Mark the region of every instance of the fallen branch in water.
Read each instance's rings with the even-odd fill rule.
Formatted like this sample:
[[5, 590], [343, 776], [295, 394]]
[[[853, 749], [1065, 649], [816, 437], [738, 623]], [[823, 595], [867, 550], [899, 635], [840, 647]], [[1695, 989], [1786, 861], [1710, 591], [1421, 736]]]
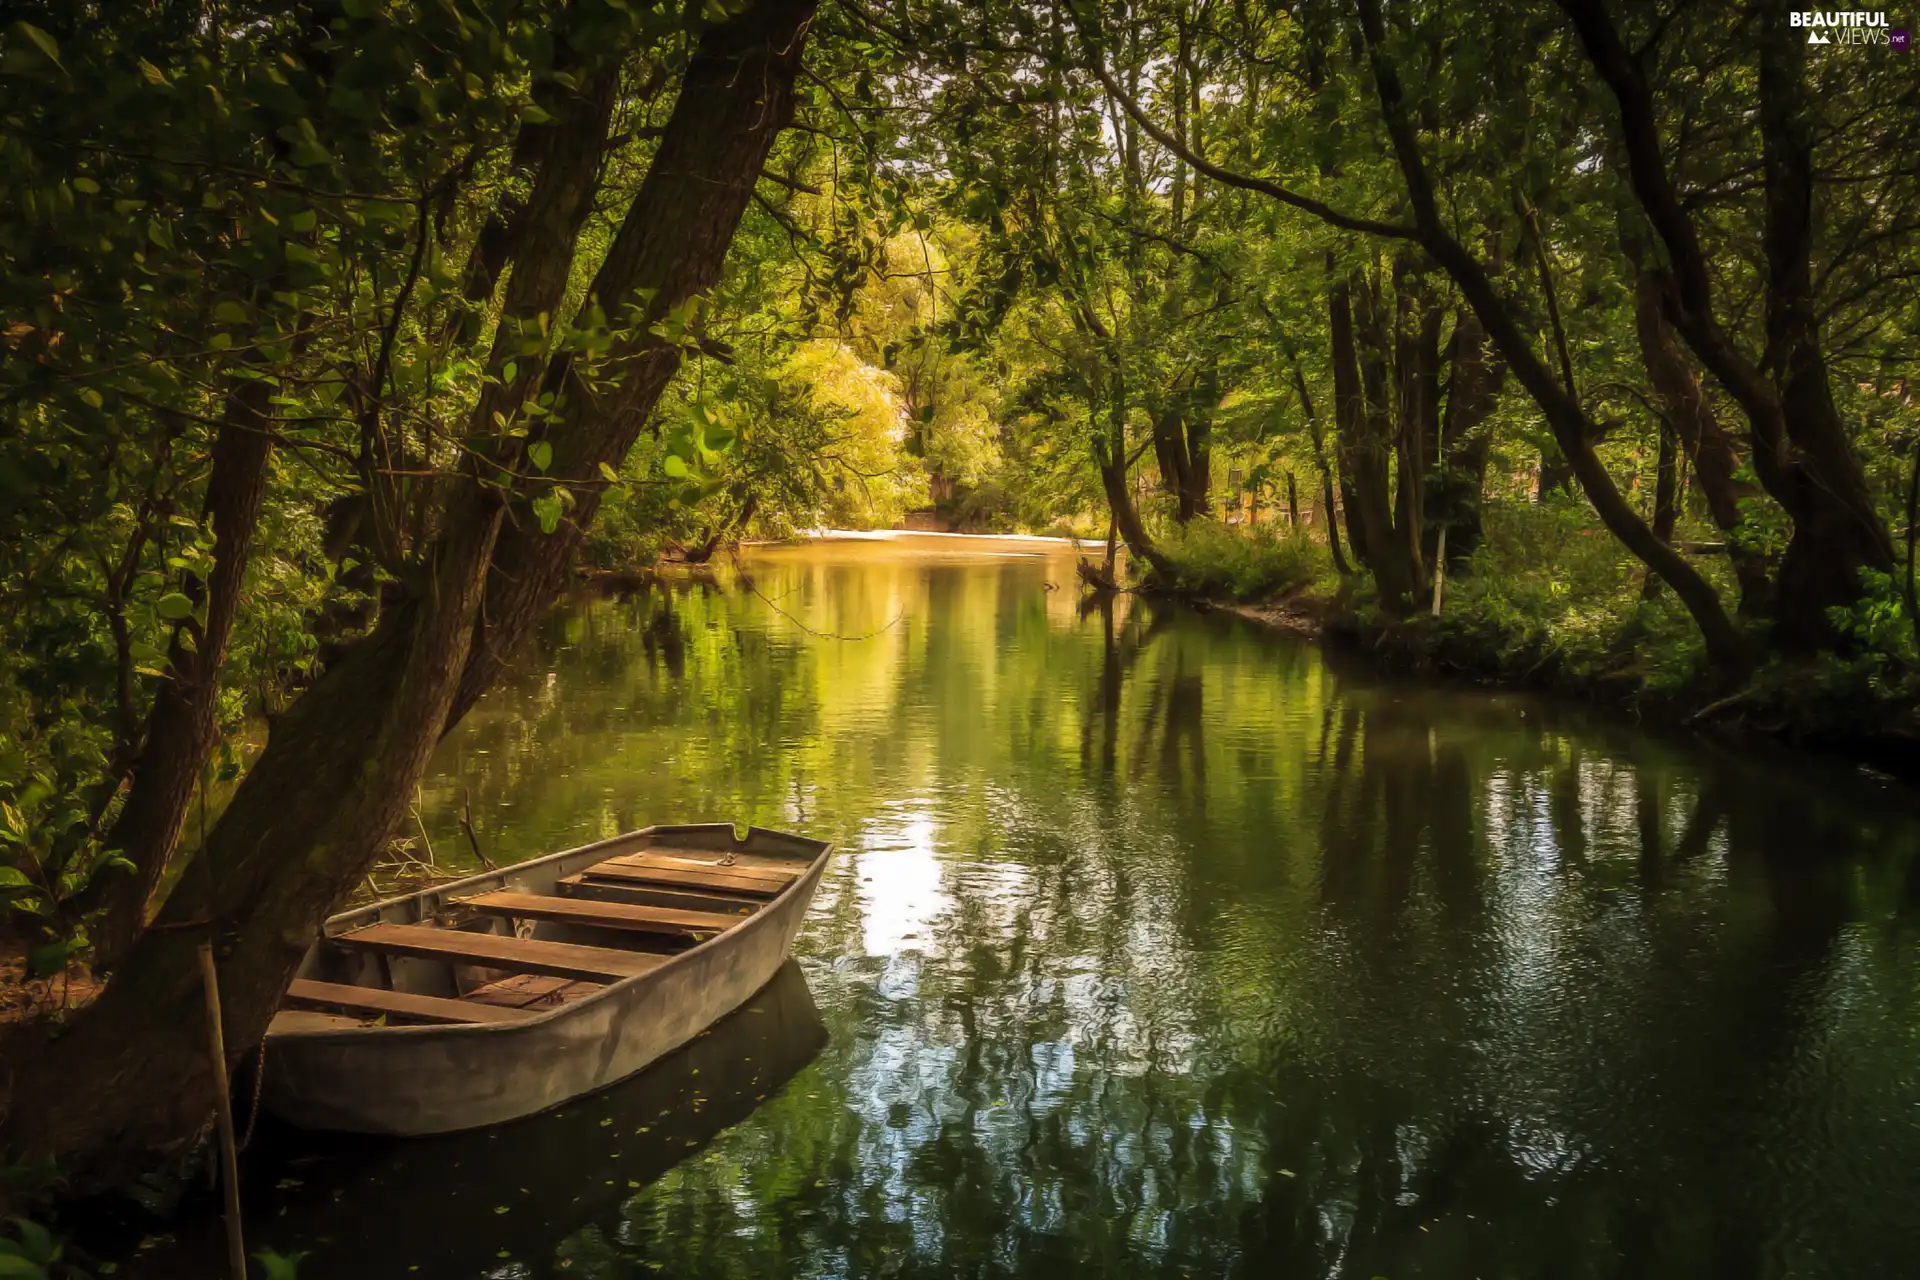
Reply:
[[1756, 690], [1749, 685], [1725, 697], [1712, 702], [1681, 721], [1685, 727], [1693, 727], [1704, 722], [1730, 708], [1752, 699]]

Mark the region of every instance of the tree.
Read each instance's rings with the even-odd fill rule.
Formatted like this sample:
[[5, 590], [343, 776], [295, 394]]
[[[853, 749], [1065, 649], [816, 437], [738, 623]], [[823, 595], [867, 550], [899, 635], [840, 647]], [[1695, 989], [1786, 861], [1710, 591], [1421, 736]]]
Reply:
[[375, 626], [290, 707], [164, 906], [100, 997], [66, 1034], [17, 1047], [3, 1138], [11, 1151], [61, 1154], [78, 1175], [99, 1177], [194, 1135], [210, 1104], [192, 949], [210, 929], [222, 944], [223, 1018], [235, 1053], [257, 1042], [318, 922], [385, 844], [437, 739], [492, 680], [559, 587], [566, 563], [595, 505], [598, 467], [623, 455], [683, 356], [669, 325], [716, 280], [730, 239], [795, 98], [793, 86], [813, 6], [796, 0], [765, 0], [698, 31], [672, 113], [573, 327], [554, 325], [571, 276], [583, 211], [601, 168], [613, 69], [632, 44], [604, 46], [606, 76], [576, 73], [550, 115], [558, 134], [535, 168], [483, 388], [467, 417], [460, 463], [436, 487], [432, 537], [411, 555]]

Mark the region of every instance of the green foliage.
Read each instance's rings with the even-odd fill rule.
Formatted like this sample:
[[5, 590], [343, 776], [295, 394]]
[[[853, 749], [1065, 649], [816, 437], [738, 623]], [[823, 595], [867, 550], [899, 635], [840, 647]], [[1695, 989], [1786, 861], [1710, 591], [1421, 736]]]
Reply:
[[0, 1236], [0, 1280], [84, 1280], [84, 1273], [62, 1261], [64, 1248], [46, 1228], [28, 1219], [15, 1217], [11, 1221], [13, 1237]]
[[1209, 519], [1194, 520], [1161, 542], [1175, 569], [1170, 586], [1177, 592], [1205, 599], [1253, 603], [1289, 594], [1313, 583], [1327, 561], [1324, 549], [1302, 533], [1271, 524], [1240, 528]]
[[302, 1250], [283, 1255], [272, 1249], [263, 1249], [250, 1255], [259, 1262], [263, 1269], [265, 1280], [297, 1280], [299, 1264], [308, 1254]]
[[[1667, 592], [1643, 600], [1644, 569], [1577, 504], [1550, 501], [1542, 504], [1491, 504], [1485, 509], [1486, 542], [1446, 581], [1442, 616], [1430, 620], [1422, 610], [1398, 629], [1399, 642], [1421, 661], [1486, 677], [1561, 686], [1584, 692], [1607, 690], [1627, 697], [1673, 695], [1693, 684], [1704, 668], [1704, 653], [1688, 617]], [[1357, 607], [1363, 627], [1374, 632], [1388, 626], [1363, 596]]]

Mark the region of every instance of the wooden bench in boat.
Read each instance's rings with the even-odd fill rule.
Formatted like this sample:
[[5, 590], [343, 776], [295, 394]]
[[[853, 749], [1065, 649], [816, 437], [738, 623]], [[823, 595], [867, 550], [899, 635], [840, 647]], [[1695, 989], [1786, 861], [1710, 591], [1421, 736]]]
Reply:
[[547, 896], [509, 891], [498, 891], [460, 900], [460, 905], [491, 915], [519, 919], [532, 919], [579, 925], [675, 935], [702, 932], [721, 932], [740, 922], [740, 915], [585, 899]]
[[662, 847], [654, 847], [616, 855], [607, 861], [620, 865], [705, 872], [716, 872], [772, 881], [784, 886], [805, 872], [805, 865], [796, 866], [792, 861], [763, 855], [737, 854]]
[[751, 914], [767, 904], [767, 899], [734, 894], [724, 891], [699, 891], [631, 881], [601, 878], [582, 873], [560, 878], [557, 883], [561, 895], [599, 902], [615, 902], [744, 916]]
[[418, 925], [375, 924], [329, 938], [332, 943], [390, 954], [468, 964], [507, 971], [610, 982], [647, 973], [667, 962], [670, 956]]
[[582, 874], [590, 880], [605, 880], [714, 891], [762, 899], [776, 896], [794, 877], [778, 873], [770, 874], [759, 871], [738, 871], [731, 867], [699, 867], [666, 861], [636, 862], [623, 858], [610, 860], [590, 867]]
[[493, 1023], [518, 1021], [534, 1015], [535, 1010], [421, 995], [393, 990], [309, 980], [295, 980], [288, 989], [287, 999], [296, 1004], [348, 1010], [362, 1014], [386, 1015], [431, 1023]]
[[520, 974], [483, 985], [462, 994], [461, 1000], [535, 1012], [569, 1003], [600, 991], [604, 984], [560, 977]]

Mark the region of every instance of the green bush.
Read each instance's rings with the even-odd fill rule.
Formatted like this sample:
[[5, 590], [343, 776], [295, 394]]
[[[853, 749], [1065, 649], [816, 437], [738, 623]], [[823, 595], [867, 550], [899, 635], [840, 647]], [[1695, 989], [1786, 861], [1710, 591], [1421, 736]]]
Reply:
[[[1670, 591], [1642, 599], [1645, 569], [1575, 503], [1489, 504], [1484, 513], [1485, 539], [1468, 562], [1456, 567], [1446, 582], [1442, 615], [1436, 620], [1420, 609], [1401, 630], [1400, 643], [1426, 662], [1480, 676], [1589, 689], [1605, 685], [1628, 695], [1672, 693], [1690, 684], [1702, 670], [1704, 655], [1696, 628]], [[1356, 597], [1356, 617], [1363, 631], [1377, 631], [1386, 624], [1364, 592]], [[1712, 574], [1719, 566], [1702, 564]]]
[[1273, 526], [1233, 527], [1211, 520], [1196, 520], [1169, 536], [1161, 547], [1174, 566], [1169, 586], [1178, 592], [1202, 598], [1246, 603], [1265, 600], [1298, 590], [1314, 581], [1326, 557], [1321, 547], [1303, 533]]

